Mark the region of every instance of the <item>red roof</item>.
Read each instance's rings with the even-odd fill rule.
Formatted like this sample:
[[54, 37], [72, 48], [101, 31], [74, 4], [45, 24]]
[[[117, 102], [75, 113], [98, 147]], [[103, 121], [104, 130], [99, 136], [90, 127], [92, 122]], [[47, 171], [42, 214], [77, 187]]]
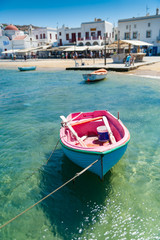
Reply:
[[12, 40], [22, 40], [26, 38], [26, 35], [21, 35], [23, 36], [17, 36]]
[[11, 24], [9, 25], [6, 27], [5, 26], [5, 30], [10, 30], [19, 31], [17, 27]]

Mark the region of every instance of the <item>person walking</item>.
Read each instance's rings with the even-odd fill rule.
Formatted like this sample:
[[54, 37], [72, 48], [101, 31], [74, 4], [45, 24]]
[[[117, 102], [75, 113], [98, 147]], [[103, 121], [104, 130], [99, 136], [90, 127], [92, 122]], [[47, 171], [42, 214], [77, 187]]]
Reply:
[[131, 54], [127, 55], [126, 59], [125, 66], [128, 67], [131, 65], [131, 55], [129, 55]]

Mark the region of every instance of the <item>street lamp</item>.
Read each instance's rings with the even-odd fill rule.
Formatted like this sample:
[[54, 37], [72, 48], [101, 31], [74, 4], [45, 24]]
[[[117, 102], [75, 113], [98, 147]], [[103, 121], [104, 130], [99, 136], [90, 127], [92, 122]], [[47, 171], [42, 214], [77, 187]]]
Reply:
[[117, 54], [121, 53], [120, 52], [120, 31], [118, 31], [118, 43]]
[[106, 65], [106, 37], [107, 33], [104, 33], [104, 65]]
[[76, 54], [75, 50], [76, 42], [74, 40], [74, 56], [75, 64], [75, 68], [77, 66], [76, 59]]

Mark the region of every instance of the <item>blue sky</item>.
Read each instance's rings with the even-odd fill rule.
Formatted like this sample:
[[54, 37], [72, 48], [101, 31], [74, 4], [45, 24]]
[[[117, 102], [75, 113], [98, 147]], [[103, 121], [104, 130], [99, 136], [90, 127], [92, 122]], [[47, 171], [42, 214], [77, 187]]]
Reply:
[[103, 20], [109, 21], [117, 26], [118, 19], [142, 16], [146, 16], [146, 6], [148, 7], [148, 11], [150, 15], [154, 15], [157, 7], [160, 9], [160, 0], [123, 0], [125, 1], [117, 0], [78, 0], [80, 1], [72, 0], [55, 0], [44, 0], [46, 1], [38, 0], [30, 0], [26, 1], [20, 0], [1, 0], [0, 7], [0, 23], [9, 23], [20, 25], [27, 24], [31, 24], [43, 27], [47, 26], [50, 27], [60, 27], [64, 24], [69, 27], [79, 27], [82, 22], [92, 21], [96, 18], [100, 18]]

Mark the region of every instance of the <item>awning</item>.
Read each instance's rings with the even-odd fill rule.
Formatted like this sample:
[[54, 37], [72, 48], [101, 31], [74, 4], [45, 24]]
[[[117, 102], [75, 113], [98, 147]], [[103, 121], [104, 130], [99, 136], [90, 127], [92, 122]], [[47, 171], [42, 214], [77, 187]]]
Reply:
[[[118, 41], [116, 41], [106, 46], [106, 48], [112, 49], [116, 49], [118, 46]], [[120, 39], [119, 43], [119, 47], [122, 48], [128, 47], [128, 44], [124, 42], [123, 43]]]
[[[142, 46], [151, 46], [154, 44], [150, 44], [150, 43], [138, 40], [119, 40], [119, 44], [122, 48], [123, 47], [127, 45]], [[111, 44], [107, 46], [113, 47], [117, 47], [118, 43], [118, 41], [116, 41]]]
[[104, 49], [104, 46], [95, 45], [93, 46], [87, 46], [88, 50], [93, 51], [98, 51]]
[[21, 49], [18, 51], [16, 52], [20, 53], [24, 53], [40, 50], [38, 49], [42, 49], [42, 46], [34, 48]]
[[24, 53], [31, 52], [35, 51], [46, 50], [46, 49], [51, 47], [51, 45], [45, 45], [43, 46], [44, 45], [33, 48], [20, 49], [16, 52], [19, 53]]
[[50, 52], [58, 51], [62, 51], [66, 49], [67, 48], [69, 47], [67, 46], [58, 46], [60, 47], [55, 47], [49, 48], [45, 50], [40, 50], [43, 51], [52, 51]]
[[72, 52], [75, 51], [77, 52], [78, 51], [84, 51], [88, 49], [88, 46], [71, 46], [73, 47], [69, 47], [64, 50], [65, 51], [71, 52], [70, 51]]
[[52, 47], [52, 45], [45, 45], [40, 47], [43, 49], [44, 50]]
[[20, 50], [18, 49], [14, 49], [16, 50], [11, 50], [3, 51], [2, 54], [8, 54], [8, 53], [12, 54], [17, 52], [18, 51]]
[[120, 40], [120, 42], [133, 45], [136, 46], [153, 46], [153, 44], [150, 44], [150, 43], [138, 40]]

